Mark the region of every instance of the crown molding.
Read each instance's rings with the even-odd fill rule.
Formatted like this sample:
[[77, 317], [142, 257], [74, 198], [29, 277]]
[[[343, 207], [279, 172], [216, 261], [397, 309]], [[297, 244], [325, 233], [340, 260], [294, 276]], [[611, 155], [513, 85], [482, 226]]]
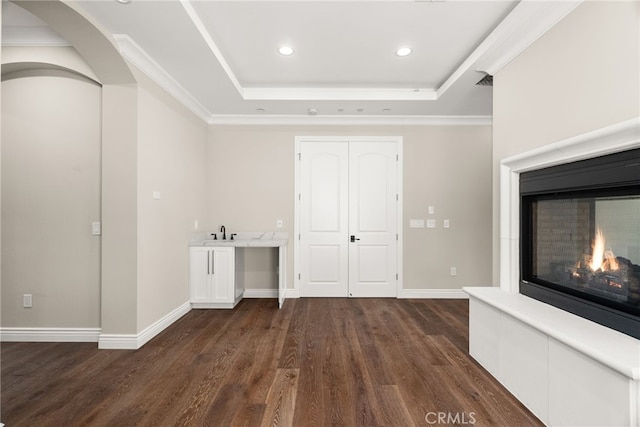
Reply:
[[268, 125], [319, 126], [355, 126], [359, 125], [368, 126], [490, 126], [492, 122], [492, 116], [375, 116], [371, 115], [361, 116], [318, 116], [296, 115], [212, 115], [208, 122], [211, 125]]
[[476, 50], [470, 57], [474, 56], [476, 52], [480, 53], [474, 65], [474, 69], [494, 75], [564, 18], [581, 4], [584, 0], [564, 0], [562, 1], [520, 1], [512, 11], [494, 30]]
[[113, 36], [120, 52], [123, 57], [139, 69], [158, 85], [172, 96], [179, 102], [201, 119], [206, 122], [210, 119], [211, 113], [204, 107], [166, 71], [143, 49], [130, 37], [124, 34], [114, 34]]

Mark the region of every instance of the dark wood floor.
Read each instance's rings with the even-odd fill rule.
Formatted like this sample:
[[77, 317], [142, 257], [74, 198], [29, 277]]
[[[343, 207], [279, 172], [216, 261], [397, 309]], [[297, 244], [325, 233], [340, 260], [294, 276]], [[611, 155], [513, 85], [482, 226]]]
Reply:
[[138, 425], [179, 426], [252, 426], [269, 425], [310, 426], [339, 425], [346, 426], [465, 425], [488, 426], [538, 426], [542, 424], [468, 355], [468, 302], [464, 300], [308, 299], [287, 300], [284, 308], [278, 311], [274, 300], [243, 300], [235, 310], [193, 310], [138, 351], [97, 350], [95, 343], [3, 343], [1, 351], [1, 421], [8, 426], [129, 426]]

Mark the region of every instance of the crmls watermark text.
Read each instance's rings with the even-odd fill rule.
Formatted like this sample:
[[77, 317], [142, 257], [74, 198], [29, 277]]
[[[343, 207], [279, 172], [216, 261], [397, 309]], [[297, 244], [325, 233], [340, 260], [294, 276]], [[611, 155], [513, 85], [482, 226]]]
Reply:
[[434, 425], [474, 425], [476, 422], [475, 416], [475, 412], [428, 412], [425, 417], [425, 421], [429, 424]]

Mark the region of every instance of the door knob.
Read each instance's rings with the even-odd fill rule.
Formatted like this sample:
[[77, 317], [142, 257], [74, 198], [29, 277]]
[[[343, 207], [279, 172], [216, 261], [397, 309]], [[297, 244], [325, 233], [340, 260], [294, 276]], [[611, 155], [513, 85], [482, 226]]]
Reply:
[[350, 237], [350, 241], [353, 242], [355, 242], [357, 240], [359, 241], [360, 239], [355, 237], [355, 235], [351, 235]]

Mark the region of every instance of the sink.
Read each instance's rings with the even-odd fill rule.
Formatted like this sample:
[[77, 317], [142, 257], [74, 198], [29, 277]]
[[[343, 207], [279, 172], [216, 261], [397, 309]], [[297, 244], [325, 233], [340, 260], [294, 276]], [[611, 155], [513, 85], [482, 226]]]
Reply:
[[209, 239], [211, 240], [207, 240], [203, 241], [203, 245], [206, 246], [223, 246], [232, 244], [238, 240], [232, 240], [226, 239], [228, 240], [223, 240], [219, 239], [217, 240]]
[[203, 244], [207, 246], [224, 245], [234, 244], [235, 242], [251, 240], [248, 236], [239, 236], [234, 232], [234, 238], [232, 239], [230, 238], [231, 234], [227, 234], [227, 239], [225, 240], [221, 239], [221, 236], [218, 236], [218, 239], [213, 239], [211, 238], [204, 240]]

